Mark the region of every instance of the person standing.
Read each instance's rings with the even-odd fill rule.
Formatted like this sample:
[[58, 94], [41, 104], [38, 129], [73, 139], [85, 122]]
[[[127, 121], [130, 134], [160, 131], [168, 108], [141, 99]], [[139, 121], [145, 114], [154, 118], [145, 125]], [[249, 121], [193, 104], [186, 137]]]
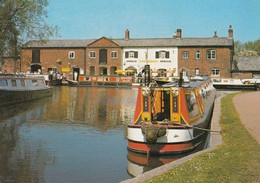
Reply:
[[77, 81], [78, 74], [75, 70], [74, 73], [74, 80]]

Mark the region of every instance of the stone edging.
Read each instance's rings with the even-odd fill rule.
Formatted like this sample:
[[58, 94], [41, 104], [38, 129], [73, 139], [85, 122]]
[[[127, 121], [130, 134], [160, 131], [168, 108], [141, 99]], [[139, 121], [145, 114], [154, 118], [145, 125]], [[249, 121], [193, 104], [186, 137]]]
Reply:
[[[194, 153], [172, 162], [161, 166], [149, 171], [142, 174], [132, 179], [128, 179], [121, 182], [122, 183], [134, 183], [144, 181], [148, 179], [150, 179], [155, 176], [157, 176], [163, 173], [168, 171], [174, 167], [175, 166], [181, 164], [190, 160], [196, 156], [197, 156], [203, 153], [214, 150], [215, 149], [221, 144], [223, 143], [221, 135], [218, 133], [212, 132], [210, 138], [210, 148]], [[225, 95], [223, 95], [216, 98], [214, 104], [214, 109], [211, 124], [211, 130], [218, 131], [220, 131], [221, 130], [219, 122], [220, 122], [221, 110], [221, 98]]]

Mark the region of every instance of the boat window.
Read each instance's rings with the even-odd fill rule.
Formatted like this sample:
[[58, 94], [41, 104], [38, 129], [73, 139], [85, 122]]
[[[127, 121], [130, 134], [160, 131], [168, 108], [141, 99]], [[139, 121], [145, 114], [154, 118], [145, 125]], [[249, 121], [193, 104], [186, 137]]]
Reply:
[[185, 94], [187, 105], [189, 113], [189, 116], [191, 120], [197, 117], [197, 115], [198, 117], [200, 113], [199, 112], [199, 105], [198, 107], [196, 96], [194, 92], [192, 92], [189, 94], [190, 93]]
[[11, 83], [12, 87], [16, 87], [17, 85], [16, 80], [11, 80]]
[[32, 80], [33, 87], [34, 86], [38, 86], [37, 80]]
[[45, 85], [45, 81], [43, 80], [39, 80], [39, 85], [44, 86]]
[[0, 80], [0, 86], [7, 86], [8, 84], [7, 85], [7, 80]]
[[21, 82], [21, 86], [24, 87], [26, 86], [26, 84], [25, 80], [20, 80]]

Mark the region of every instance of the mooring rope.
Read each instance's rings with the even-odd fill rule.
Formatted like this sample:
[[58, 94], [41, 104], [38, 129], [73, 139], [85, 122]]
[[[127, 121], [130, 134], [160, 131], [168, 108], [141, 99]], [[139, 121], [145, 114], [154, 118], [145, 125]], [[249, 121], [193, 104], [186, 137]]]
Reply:
[[[216, 130], [214, 130], [203, 128], [191, 126], [186, 124], [173, 123], [171, 124], [176, 125], [186, 127], [195, 129], [205, 131], [219, 133], [221, 134], [223, 132]], [[159, 122], [158, 122], [159, 124], [161, 123]]]

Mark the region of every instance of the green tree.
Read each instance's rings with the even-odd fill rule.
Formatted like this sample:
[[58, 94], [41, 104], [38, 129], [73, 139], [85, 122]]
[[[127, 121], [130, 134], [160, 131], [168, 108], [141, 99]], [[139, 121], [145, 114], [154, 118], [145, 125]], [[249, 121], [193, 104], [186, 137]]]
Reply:
[[242, 43], [239, 41], [235, 41], [234, 46], [235, 44], [234, 52], [235, 50], [235, 55], [240, 56], [260, 56], [260, 39], [255, 41], [251, 42], [253, 41], [247, 41], [249, 42]]
[[58, 29], [56, 26], [52, 26], [48, 25], [46, 21], [47, 17], [47, 12], [45, 9], [46, 6], [48, 6], [48, 0], [0, 0], [0, 59], [5, 54], [11, 56], [17, 57], [19, 52], [19, 47], [24, 43], [29, 40], [33, 39], [40, 40], [46, 40], [52, 37], [57, 35]]
[[259, 56], [260, 56], [260, 39], [256, 41], [255, 41], [253, 46], [253, 50], [256, 51]]

